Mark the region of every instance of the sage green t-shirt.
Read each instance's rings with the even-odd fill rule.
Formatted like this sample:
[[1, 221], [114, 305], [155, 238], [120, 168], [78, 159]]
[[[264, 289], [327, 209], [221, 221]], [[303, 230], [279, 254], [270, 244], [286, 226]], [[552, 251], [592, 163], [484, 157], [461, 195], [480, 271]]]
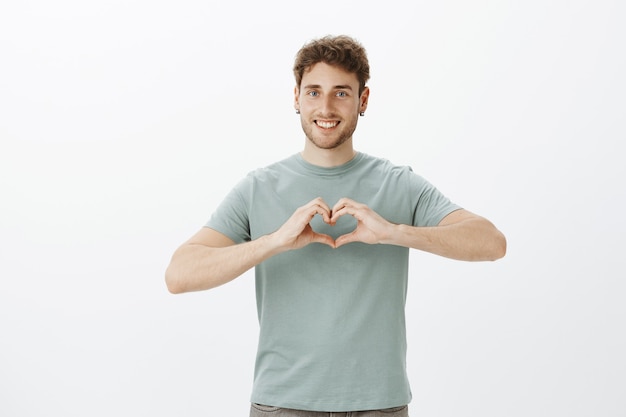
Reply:
[[[251, 402], [293, 409], [320, 411], [354, 411], [386, 408], [408, 404], [412, 398], [406, 372], [405, 304], [407, 289], [409, 249], [401, 246], [353, 243], [334, 249], [326, 245], [315, 243], [301, 249], [279, 254], [258, 265], [255, 270], [257, 304], [260, 332]], [[435, 226], [449, 213], [459, 208], [429, 183], [406, 167], [396, 166], [385, 160], [358, 152], [353, 159], [342, 166], [325, 168], [309, 164], [298, 154], [249, 174], [228, 194], [206, 225], [241, 243], [275, 231], [301, 206], [321, 196], [331, 208], [343, 196], [367, 205], [390, 222], [421, 226]], [[357, 220], [346, 214], [333, 226], [326, 225], [318, 215], [310, 223], [314, 230], [336, 237], [355, 229]]]

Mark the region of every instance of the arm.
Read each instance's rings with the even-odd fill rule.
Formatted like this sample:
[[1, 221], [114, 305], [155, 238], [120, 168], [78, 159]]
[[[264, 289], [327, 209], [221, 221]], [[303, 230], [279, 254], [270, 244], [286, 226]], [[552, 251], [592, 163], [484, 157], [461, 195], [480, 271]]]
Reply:
[[303, 247], [311, 243], [316, 242], [334, 246], [334, 241], [330, 236], [314, 232], [309, 223], [316, 214], [320, 214], [326, 223], [330, 222], [330, 209], [320, 197], [297, 209], [294, 213], [277, 231], [248, 242], [236, 244], [224, 234], [209, 228], [203, 228], [176, 250], [166, 271], [165, 278], [168, 290], [173, 293], [180, 293], [210, 289], [229, 282], [270, 257], [282, 252]]
[[506, 250], [506, 240], [504, 236], [489, 220], [465, 210], [461, 209], [448, 214], [436, 227], [416, 227], [404, 225], [393, 225], [394, 231], [392, 239], [397, 244], [414, 248], [457, 260], [474, 261], [493, 261], [504, 257]]
[[210, 289], [231, 281], [268, 257], [272, 255], [272, 248], [264, 243], [269, 238], [265, 236], [253, 241], [237, 245], [229, 238], [221, 233], [209, 228], [203, 228], [175, 251], [165, 274], [166, 284], [169, 291], [175, 294]]
[[346, 198], [339, 201], [333, 209], [331, 221], [335, 222], [341, 215], [349, 214], [357, 219], [357, 228], [349, 234], [339, 237], [336, 242], [336, 247], [351, 242], [357, 241], [373, 244], [377, 243], [404, 246], [459, 260], [476, 261], [496, 260], [503, 257], [506, 252], [506, 240], [504, 236], [491, 222], [484, 218], [463, 209], [457, 210], [447, 215], [436, 227], [418, 227], [402, 224], [394, 224], [387, 221], [367, 206]]

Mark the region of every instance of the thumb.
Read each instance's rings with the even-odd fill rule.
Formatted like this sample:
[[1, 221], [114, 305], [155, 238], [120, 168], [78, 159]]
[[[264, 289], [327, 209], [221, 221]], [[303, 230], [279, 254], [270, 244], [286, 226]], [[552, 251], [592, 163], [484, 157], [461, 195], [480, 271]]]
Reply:
[[315, 232], [312, 237], [312, 242], [314, 242], [328, 245], [329, 246], [335, 248], [335, 240], [330, 236], [326, 234], [317, 233]]
[[353, 231], [353, 232], [339, 236], [335, 241], [335, 248], [337, 248], [344, 245], [348, 243], [354, 242], [358, 240], [356, 236], [356, 231]]

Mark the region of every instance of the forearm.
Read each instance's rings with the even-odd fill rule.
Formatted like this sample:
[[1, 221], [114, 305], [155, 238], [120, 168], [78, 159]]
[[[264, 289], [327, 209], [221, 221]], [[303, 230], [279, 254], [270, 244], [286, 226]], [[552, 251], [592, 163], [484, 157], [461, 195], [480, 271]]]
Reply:
[[166, 283], [170, 292], [177, 293], [205, 290], [227, 283], [270, 257], [285, 251], [299, 249], [311, 243], [321, 243], [334, 247], [334, 241], [330, 236], [315, 232], [309, 224], [314, 215], [320, 215], [330, 223], [330, 210], [325, 202], [319, 197], [298, 208], [293, 214], [277, 231], [245, 243], [235, 244], [227, 235], [205, 226], [175, 252], [166, 271]]
[[169, 291], [173, 293], [181, 293], [211, 289], [233, 280], [261, 262], [279, 252], [278, 248], [273, 244], [270, 236], [264, 236], [249, 242], [221, 247], [212, 247], [197, 243], [186, 243], [176, 250], [166, 271], [166, 283]]
[[408, 225], [393, 225], [386, 243], [409, 247], [457, 260], [474, 261], [492, 261], [503, 257], [506, 252], [506, 240], [503, 234], [490, 222], [483, 218], [477, 217], [464, 220], [456, 223], [430, 227], [416, 227]]

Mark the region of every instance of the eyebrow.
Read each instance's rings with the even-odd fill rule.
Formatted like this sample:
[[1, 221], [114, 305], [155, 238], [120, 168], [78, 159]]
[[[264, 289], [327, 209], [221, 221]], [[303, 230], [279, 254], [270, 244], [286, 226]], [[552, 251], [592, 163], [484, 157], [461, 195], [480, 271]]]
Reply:
[[[349, 85], [337, 85], [332, 88], [334, 89], [341, 89], [352, 90], [352, 87]], [[310, 88], [317, 89], [321, 88], [321, 85], [315, 84], [310, 84], [303, 87], [303, 88], [307, 89]]]

